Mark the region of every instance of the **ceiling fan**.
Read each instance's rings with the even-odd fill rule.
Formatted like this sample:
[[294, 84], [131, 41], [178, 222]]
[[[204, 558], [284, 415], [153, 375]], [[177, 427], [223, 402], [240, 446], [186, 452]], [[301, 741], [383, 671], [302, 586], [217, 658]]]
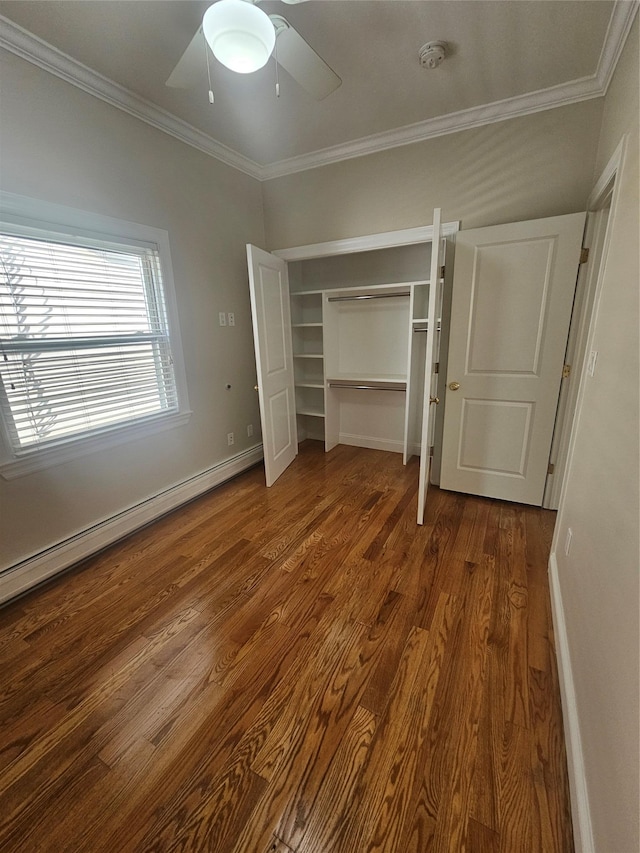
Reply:
[[[200, 26], [166, 82], [167, 86], [178, 88], [190, 87], [198, 81], [203, 62], [203, 51], [207, 51], [206, 44], [222, 64], [238, 73], [250, 73], [264, 66], [274, 50], [277, 63], [289, 73], [303, 88], [318, 100], [322, 100], [341, 85], [342, 81], [296, 30], [280, 15], [269, 15], [254, 4], [259, 0], [219, 0], [206, 10]], [[282, 0], [290, 5], [305, 0]]]

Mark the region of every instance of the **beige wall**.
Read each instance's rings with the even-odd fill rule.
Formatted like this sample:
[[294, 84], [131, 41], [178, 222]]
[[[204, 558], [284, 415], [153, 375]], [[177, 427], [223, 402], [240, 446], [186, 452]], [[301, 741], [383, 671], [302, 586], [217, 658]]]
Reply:
[[[259, 441], [259, 424], [244, 242], [264, 243], [260, 183], [13, 56], [3, 53], [1, 69], [0, 187], [4, 190], [164, 229], [169, 233], [192, 417], [189, 424], [11, 481], [0, 478], [0, 568], [8, 566], [215, 464]], [[235, 311], [236, 328], [217, 326], [218, 311]], [[234, 430], [237, 442], [231, 450], [227, 445], [226, 434]], [[257, 438], [246, 438], [246, 424], [254, 423]]]
[[[595, 376], [583, 379], [583, 396], [566, 489], [559, 512], [556, 555], [575, 690], [595, 848], [603, 853], [625, 853], [640, 849], [638, 818], [639, 786], [639, 639], [638, 624], [640, 544], [639, 460], [639, 347], [639, 270], [638, 247], [639, 224], [638, 115], [638, 23], [637, 19], [606, 97], [597, 163], [598, 176], [606, 165], [624, 134], [628, 134], [625, 164], [619, 177], [621, 190], [618, 207], [611, 215], [611, 240], [589, 348], [598, 351]], [[569, 558], [563, 553], [567, 527], [574, 532]]]
[[601, 118], [602, 100], [593, 100], [430, 140], [265, 182], [263, 186], [267, 247], [273, 249], [430, 224], [434, 207], [442, 207], [444, 221], [461, 220], [464, 229], [584, 210], [591, 186]]

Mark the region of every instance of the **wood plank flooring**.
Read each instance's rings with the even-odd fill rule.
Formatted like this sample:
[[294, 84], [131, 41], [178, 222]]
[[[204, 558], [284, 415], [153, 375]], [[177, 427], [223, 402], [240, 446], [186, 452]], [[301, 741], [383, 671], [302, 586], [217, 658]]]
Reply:
[[0, 850], [53, 852], [200, 851], [227, 853], [422, 853], [438, 851], [569, 852], [573, 850], [566, 765], [546, 570], [554, 513], [432, 489], [424, 528], [415, 526], [417, 471], [415, 460], [404, 469], [399, 455], [339, 446], [327, 455], [316, 442], [306, 442], [294, 464], [269, 491], [258, 467], [141, 531], [0, 612]]

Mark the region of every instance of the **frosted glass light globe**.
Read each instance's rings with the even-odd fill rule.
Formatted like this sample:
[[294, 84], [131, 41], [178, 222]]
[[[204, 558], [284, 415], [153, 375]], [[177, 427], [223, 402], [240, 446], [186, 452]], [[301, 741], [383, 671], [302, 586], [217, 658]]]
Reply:
[[205, 11], [203, 19], [203, 33], [214, 55], [223, 65], [238, 73], [251, 73], [264, 66], [272, 53], [275, 43], [275, 29], [267, 14], [256, 6], [244, 0], [219, 0]]

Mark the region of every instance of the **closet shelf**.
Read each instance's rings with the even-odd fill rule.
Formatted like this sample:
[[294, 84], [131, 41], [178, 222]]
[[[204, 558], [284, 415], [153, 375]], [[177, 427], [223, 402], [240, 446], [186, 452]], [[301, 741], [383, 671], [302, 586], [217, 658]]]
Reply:
[[317, 410], [307, 409], [297, 409], [296, 414], [300, 415], [304, 415], [313, 417], [324, 418], [325, 416], [323, 412]]
[[392, 383], [406, 383], [406, 374], [402, 373], [381, 373], [375, 374], [371, 373], [349, 372], [336, 372], [327, 377], [327, 381], [334, 382], [346, 382], [383, 383], [387, 384]]
[[320, 389], [324, 389], [324, 384], [316, 382], [296, 382], [295, 387], [305, 388]]
[[324, 358], [323, 354], [319, 353], [294, 353], [292, 357], [297, 358], [322, 359]]
[[290, 292], [290, 297], [300, 297], [344, 292], [346, 296], [350, 292], [360, 291], [362, 294], [371, 291], [386, 290], [396, 288], [404, 288], [421, 285], [429, 285], [429, 279], [423, 280], [412, 280], [400, 281], [371, 285], [367, 286], [362, 284], [348, 284], [328, 286], [323, 288], [303, 291], [294, 291]]
[[323, 322], [307, 322], [305, 323], [293, 323], [291, 328], [323, 328]]
[[[416, 318], [412, 319], [412, 324], [414, 325], [421, 324], [419, 325], [426, 324], [428, 325], [428, 318]], [[441, 318], [438, 318], [437, 322], [439, 326], [441, 322]]]

